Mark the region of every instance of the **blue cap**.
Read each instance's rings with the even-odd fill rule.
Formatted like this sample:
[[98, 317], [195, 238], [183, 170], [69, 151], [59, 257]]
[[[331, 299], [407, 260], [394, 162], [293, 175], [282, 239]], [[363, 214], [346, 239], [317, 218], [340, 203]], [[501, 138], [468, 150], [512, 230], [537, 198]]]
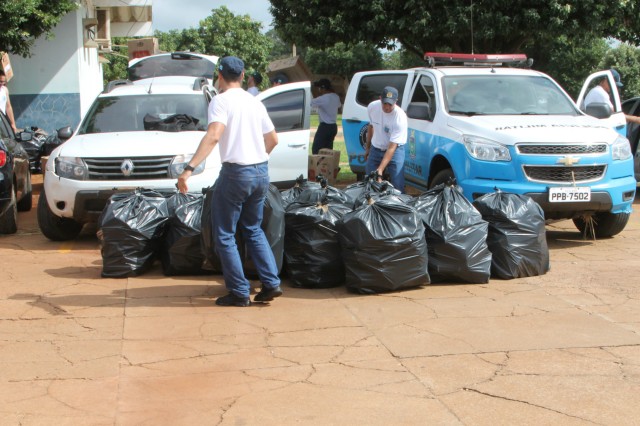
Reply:
[[383, 89], [381, 96], [381, 99], [382, 103], [392, 104], [396, 104], [398, 97], [398, 91], [394, 87], [388, 86]]
[[226, 56], [221, 59], [217, 68], [220, 73], [226, 78], [234, 78], [239, 76], [243, 72], [244, 68], [244, 62], [240, 59], [234, 56]]
[[613, 68], [610, 70], [614, 78], [617, 87], [621, 88], [624, 86], [622, 82], [621, 83], [621, 78], [619, 72]]

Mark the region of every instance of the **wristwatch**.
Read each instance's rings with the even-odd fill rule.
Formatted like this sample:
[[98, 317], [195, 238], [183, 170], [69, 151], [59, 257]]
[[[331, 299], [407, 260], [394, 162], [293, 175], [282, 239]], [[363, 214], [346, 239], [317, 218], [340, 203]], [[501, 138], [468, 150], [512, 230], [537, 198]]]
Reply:
[[195, 169], [194, 167], [188, 164], [184, 167], [185, 168], [182, 170], [187, 171], [193, 172]]

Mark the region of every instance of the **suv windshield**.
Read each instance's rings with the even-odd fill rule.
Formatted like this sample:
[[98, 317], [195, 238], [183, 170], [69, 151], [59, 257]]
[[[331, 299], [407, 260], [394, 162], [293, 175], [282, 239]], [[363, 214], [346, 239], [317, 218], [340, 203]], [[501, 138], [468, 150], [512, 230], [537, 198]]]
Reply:
[[[78, 133], [82, 134], [155, 130], [161, 130], [156, 126], [151, 129], [150, 122], [156, 123], [160, 121], [169, 122], [177, 118], [183, 121], [192, 121], [195, 125], [190, 129], [185, 127], [186, 131], [194, 128], [198, 130], [205, 130], [207, 123], [207, 105], [204, 95], [199, 92], [192, 94], [152, 94], [124, 96], [99, 97], [92, 106], [81, 126]], [[188, 118], [177, 116], [177, 114], [189, 116]]]
[[549, 79], [538, 76], [449, 76], [444, 78], [445, 102], [450, 114], [479, 115], [569, 115], [576, 116], [580, 114], [570, 99]]
[[176, 54], [147, 57], [128, 68], [128, 80], [133, 81], [148, 78], [167, 76], [178, 76], [205, 77], [212, 80], [216, 64], [207, 59], [187, 54]]

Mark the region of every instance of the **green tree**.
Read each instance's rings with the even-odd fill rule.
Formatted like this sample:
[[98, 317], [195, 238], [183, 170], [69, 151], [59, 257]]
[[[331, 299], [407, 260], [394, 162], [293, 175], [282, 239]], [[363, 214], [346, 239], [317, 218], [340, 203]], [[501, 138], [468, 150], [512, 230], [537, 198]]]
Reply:
[[25, 57], [30, 56], [32, 46], [36, 39], [43, 35], [50, 39], [53, 35], [52, 30], [60, 21], [64, 15], [78, 7], [76, 0], [2, 0], [0, 4], [0, 18], [2, 25], [0, 32], [0, 51], [5, 51]]
[[269, 61], [285, 58], [291, 56], [292, 52], [292, 46], [283, 41], [279, 35], [276, 30], [271, 29], [264, 34], [270, 39], [272, 43], [272, 47], [268, 57]]
[[627, 0], [540, 0], [536, 2], [524, 0], [433, 0], [427, 3], [421, 0], [372, 0], [365, 2], [358, 0], [270, 0], [275, 28], [285, 40], [316, 48], [330, 46], [338, 42], [353, 44], [367, 42], [382, 48], [395, 46], [398, 42], [408, 51], [420, 56], [426, 51], [447, 49], [469, 53], [509, 53], [521, 51], [530, 43], [556, 39], [564, 35], [582, 34], [600, 37], [615, 37], [623, 41], [638, 43], [640, 39], [640, 2]]
[[609, 49], [598, 65], [597, 70], [615, 68], [620, 74], [624, 86], [621, 92], [622, 99], [625, 99], [640, 96], [640, 79], [637, 77], [640, 76], [640, 49], [627, 43], [623, 43], [615, 48]]
[[330, 74], [339, 75], [349, 79], [355, 72], [368, 69], [378, 69], [382, 67], [382, 55], [378, 49], [374, 46], [360, 43], [350, 47], [343, 43], [337, 43], [333, 46], [325, 49], [316, 49], [310, 48], [305, 52], [304, 61], [315, 74]]
[[206, 46], [198, 28], [190, 28], [189, 29], [177, 30], [171, 30], [167, 32], [155, 31], [154, 35], [158, 40], [160, 50], [169, 52], [186, 51], [202, 53], [206, 53]]

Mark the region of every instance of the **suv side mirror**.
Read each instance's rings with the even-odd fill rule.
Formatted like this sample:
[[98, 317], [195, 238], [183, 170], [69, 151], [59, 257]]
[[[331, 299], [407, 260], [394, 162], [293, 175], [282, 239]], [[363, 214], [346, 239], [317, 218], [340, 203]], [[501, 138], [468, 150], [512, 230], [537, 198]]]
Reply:
[[31, 132], [27, 132], [23, 131], [22, 132], [18, 132], [16, 135], [16, 140], [20, 142], [25, 142], [30, 141], [33, 139], [33, 135]]
[[600, 119], [604, 119], [609, 118], [612, 114], [611, 108], [608, 104], [604, 103], [591, 103], [585, 107], [585, 113], [596, 118]]
[[73, 132], [70, 126], [68, 126], [58, 129], [57, 134], [59, 139], [63, 140], [67, 140], [68, 139], [72, 136]]

